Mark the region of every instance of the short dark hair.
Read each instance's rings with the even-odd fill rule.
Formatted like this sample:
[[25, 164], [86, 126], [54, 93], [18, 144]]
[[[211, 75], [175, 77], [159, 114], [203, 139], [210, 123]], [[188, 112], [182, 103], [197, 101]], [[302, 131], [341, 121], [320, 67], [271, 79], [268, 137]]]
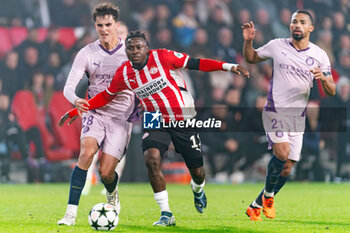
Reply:
[[310, 12], [304, 9], [300, 9], [295, 12], [296, 13], [300, 13], [308, 15], [311, 21], [312, 25], [314, 24], [314, 21], [312, 16]]
[[98, 5], [93, 9], [92, 15], [94, 22], [96, 22], [96, 18], [97, 16], [101, 16], [112, 15], [113, 19], [117, 22], [118, 22], [119, 15], [119, 11], [120, 12], [118, 7], [113, 5], [110, 3], [102, 3]]
[[134, 31], [130, 31], [125, 40], [127, 42], [129, 39], [134, 38], [141, 38], [145, 40], [147, 44], [148, 47], [149, 45], [149, 43], [146, 37], [145, 33], [138, 30]]

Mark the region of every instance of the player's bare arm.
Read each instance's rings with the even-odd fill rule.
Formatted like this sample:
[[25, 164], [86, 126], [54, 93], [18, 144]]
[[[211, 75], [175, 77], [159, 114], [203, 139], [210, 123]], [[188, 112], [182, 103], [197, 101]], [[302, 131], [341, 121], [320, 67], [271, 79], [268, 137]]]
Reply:
[[255, 37], [255, 29], [254, 24], [251, 20], [249, 23], [246, 23], [243, 25], [241, 27], [243, 31], [243, 37], [244, 41], [243, 46], [243, 55], [245, 59], [248, 63], [257, 63], [265, 60], [261, 58], [260, 58], [257, 53], [253, 47], [253, 41]]
[[219, 71], [219, 70], [232, 72], [247, 78], [249, 78], [249, 72], [239, 64], [228, 63], [211, 59], [201, 58], [202, 59], [194, 58], [190, 58], [187, 64], [187, 68], [191, 70], [198, 70], [206, 72]]
[[324, 73], [317, 67], [309, 71], [314, 74], [315, 79], [319, 79], [321, 82], [324, 92], [329, 96], [334, 96], [336, 93], [336, 86], [334, 81], [331, 75], [328, 75]]

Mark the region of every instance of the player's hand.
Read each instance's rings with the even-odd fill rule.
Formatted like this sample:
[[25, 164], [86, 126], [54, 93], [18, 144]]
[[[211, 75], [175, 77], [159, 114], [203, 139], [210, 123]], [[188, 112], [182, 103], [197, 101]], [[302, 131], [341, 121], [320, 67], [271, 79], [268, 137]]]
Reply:
[[[71, 118], [70, 117], [68, 113], [65, 113], [60, 119], [58, 123], [58, 126], [61, 127], [62, 127], [67, 120]], [[77, 119], [78, 115], [77, 115], [73, 117], [72, 117], [70, 121], [69, 120], [68, 125], [72, 124], [71, 123]]]
[[233, 73], [235, 73], [239, 75], [243, 75], [243, 77], [248, 78], [249, 78], [249, 73], [246, 69], [239, 65], [238, 64], [237, 68], [232, 67], [230, 71]]
[[314, 75], [314, 78], [317, 79], [322, 80], [320, 81], [325, 81], [326, 79], [326, 78], [321, 70], [317, 67], [314, 67], [316, 68], [310, 70], [310, 73], [311, 71]]
[[79, 98], [75, 100], [74, 104], [78, 110], [78, 113], [80, 117], [82, 117], [82, 113], [87, 112], [89, 110], [88, 106], [90, 106], [90, 105], [87, 100], [82, 98]]
[[243, 31], [243, 39], [247, 41], [251, 41], [255, 38], [255, 34], [256, 30], [254, 26], [254, 24], [251, 20], [249, 23], [244, 23], [241, 27]]

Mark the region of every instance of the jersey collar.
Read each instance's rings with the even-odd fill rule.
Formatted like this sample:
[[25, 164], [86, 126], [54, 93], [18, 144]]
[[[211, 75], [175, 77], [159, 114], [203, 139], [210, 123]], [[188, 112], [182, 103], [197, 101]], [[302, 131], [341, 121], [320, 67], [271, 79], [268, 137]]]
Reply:
[[119, 37], [119, 42], [117, 46], [113, 49], [112, 50], [108, 50], [102, 46], [100, 42], [98, 42], [99, 47], [105, 52], [109, 54], [110, 55], [112, 55], [116, 52], [121, 48], [123, 44], [121, 39]]

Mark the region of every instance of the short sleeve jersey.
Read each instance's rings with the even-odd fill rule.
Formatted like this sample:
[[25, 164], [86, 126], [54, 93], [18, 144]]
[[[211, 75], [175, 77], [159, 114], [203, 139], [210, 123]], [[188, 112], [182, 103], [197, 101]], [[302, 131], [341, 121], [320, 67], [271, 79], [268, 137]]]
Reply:
[[331, 75], [331, 68], [329, 59], [325, 51], [309, 41], [309, 47], [303, 50], [298, 50], [292, 45], [290, 37], [271, 40], [270, 42], [256, 50], [259, 57], [265, 59], [273, 59], [273, 71], [270, 88], [268, 94], [268, 99], [264, 110], [274, 111], [285, 115], [300, 116], [304, 113], [313, 83], [314, 77], [310, 70], [319, 67], [321, 71]]
[[141, 71], [132, 67], [132, 63], [129, 61], [124, 64], [117, 70], [111, 85], [107, 89], [108, 94], [115, 94], [127, 89], [131, 90], [137, 95], [141, 102], [145, 111], [154, 111], [159, 110], [165, 120], [182, 120], [192, 118], [196, 115], [193, 98], [187, 90], [186, 92], [186, 84], [179, 69], [186, 67], [189, 57], [187, 54], [164, 49], [158, 49], [149, 51], [148, 61]]
[[[72, 87], [75, 91], [75, 88], [86, 72], [89, 79], [88, 96], [90, 98], [105, 90], [112, 80], [115, 72], [120, 66], [128, 60], [125, 51], [125, 41], [121, 40], [114, 50], [107, 50], [100, 44], [98, 40], [89, 44], [79, 51], [73, 63], [72, 68], [69, 74], [66, 85], [68, 87]], [[128, 119], [128, 118], [134, 109], [135, 95], [129, 90], [124, 90], [109, 103], [105, 106], [95, 110], [98, 113], [109, 116], [124, 119]]]

